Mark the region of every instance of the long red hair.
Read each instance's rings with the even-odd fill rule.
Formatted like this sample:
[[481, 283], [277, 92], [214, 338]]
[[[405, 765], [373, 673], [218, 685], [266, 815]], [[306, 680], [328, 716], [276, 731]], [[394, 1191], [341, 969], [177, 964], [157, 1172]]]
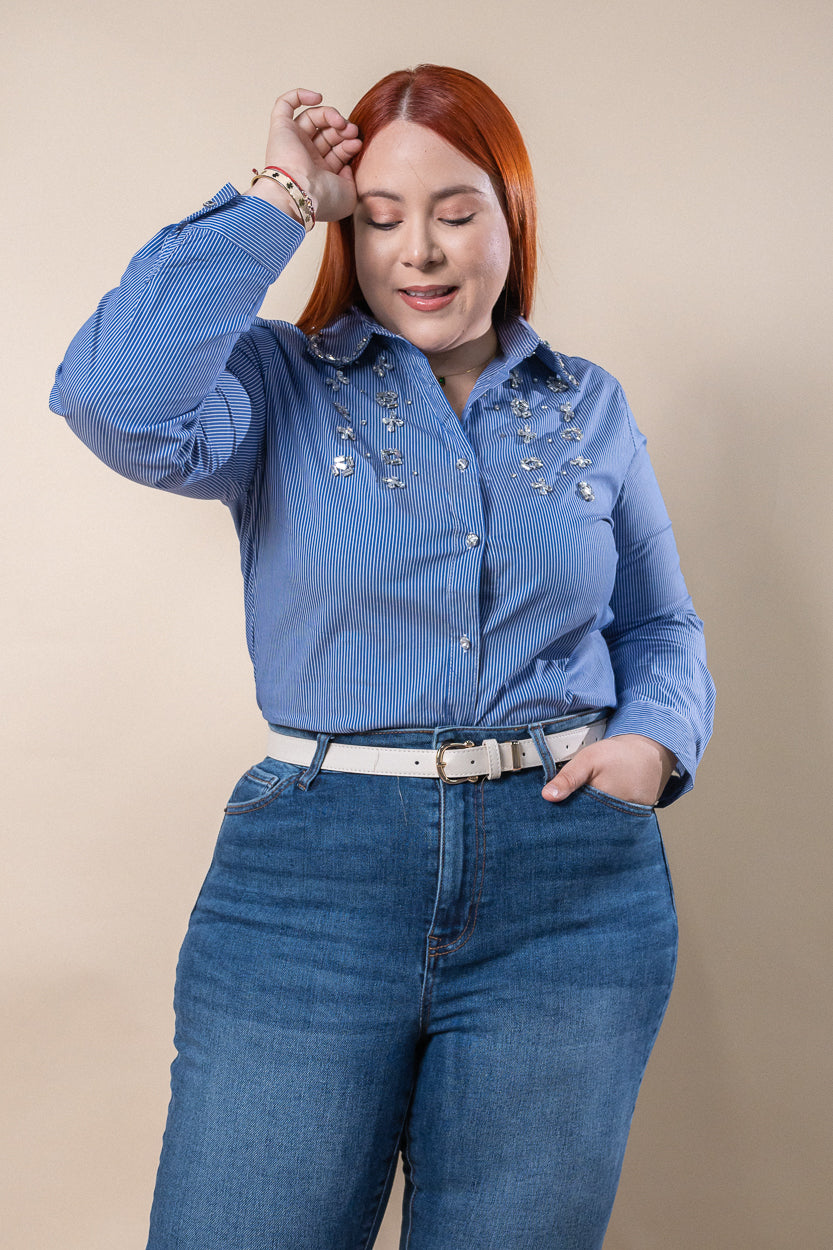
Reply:
[[[357, 125], [364, 144], [351, 166], [356, 170], [371, 139], [393, 119], [407, 120], [431, 129], [468, 159], [489, 174], [505, 216], [511, 243], [511, 260], [506, 284], [494, 312], [499, 319], [514, 314], [529, 317], [532, 307], [537, 267], [537, 218], [534, 185], [529, 157], [515, 119], [497, 95], [484, 82], [463, 70], [424, 63], [413, 69], [392, 72], [368, 90], [349, 117]], [[351, 306], [365, 304], [356, 277], [352, 217], [328, 223], [323, 254], [315, 286], [297, 324], [304, 333], [312, 333], [328, 325]]]

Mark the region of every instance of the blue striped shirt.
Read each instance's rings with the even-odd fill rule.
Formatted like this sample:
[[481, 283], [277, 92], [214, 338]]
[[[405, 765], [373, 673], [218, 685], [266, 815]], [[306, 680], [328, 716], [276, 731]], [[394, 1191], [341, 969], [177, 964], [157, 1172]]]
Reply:
[[498, 326], [501, 353], [478, 378], [461, 419], [454, 414], [421, 351], [356, 308], [310, 340], [293, 324], [257, 318], [264, 296], [304, 238], [303, 227], [274, 206], [226, 186], [196, 213], [156, 234], [73, 339], [57, 374], [49, 405], [103, 461], [134, 481], [229, 506], [239, 535], [248, 639], [260, 709], [269, 722], [315, 733], [407, 727], [526, 725], [590, 709], [614, 709], [607, 734], [643, 733], [673, 750], [681, 773], [664, 792], [664, 804], [688, 789], [711, 729], [713, 687], [705, 663], [702, 628], [684, 584], [669, 520], [640, 434], [618, 383], [596, 364], [559, 355], [520, 318]]

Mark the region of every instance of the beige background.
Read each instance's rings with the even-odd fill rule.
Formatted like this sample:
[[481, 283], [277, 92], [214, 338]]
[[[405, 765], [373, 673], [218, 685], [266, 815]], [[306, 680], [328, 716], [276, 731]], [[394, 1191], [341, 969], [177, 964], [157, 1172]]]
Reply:
[[[263, 150], [268, 112], [279, 89], [309, 84], [345, 110], [383, 72], [425, 59], [460, 65], [484, 77], [514, 110], [530, 145], [540, 190], [544, 260], [535, 325], [560, 348], [599, 361], [622, 379], [662, 481], [719, 690], [718, 728], [694, 794], [663, 816], [683, 932], [677, 988], [644, 1085], [606, 1250], [828, 1250], [833, 1241], [831, 1205], [830, 790], [833, 663], [831, 560], [831, 66], [833, 11], [828, 1], [650, 0], [387, 4], [153, 3], [17, 3], [5, 45], [5, 331], [3, 642], [2, 1067], [6, 1082], [4, 1241], [16, 1250], [141, 1250], [167, 1098], [174, 958], [234, 779], [263, 749], [245, 643], [234, 531], [223, 507], [164, 496], [125, 482], [97, 463], [46, 406], [53, 373], [71, 336], [147, 237], [198, 206], [228, 179], [240, 187]], [[321, 237], [312, 236], [264, 312], [292, 319], [309, 290]], [[398, 1184], [377, 1246], [397, 1247]]]

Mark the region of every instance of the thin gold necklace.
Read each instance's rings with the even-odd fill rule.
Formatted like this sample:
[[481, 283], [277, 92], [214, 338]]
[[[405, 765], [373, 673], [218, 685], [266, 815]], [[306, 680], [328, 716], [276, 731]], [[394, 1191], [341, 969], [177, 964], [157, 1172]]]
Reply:
[[437, 380], [443, 388], [446, 384], [447, 378], [459, 376], [465, 376], [476, 371], [482, 372], [486, 367], [495, 357], [496, 353], [494, 353], [482, 364], [476, 365], [464, 371], [455, 372], [450, 374], [436, 375]]

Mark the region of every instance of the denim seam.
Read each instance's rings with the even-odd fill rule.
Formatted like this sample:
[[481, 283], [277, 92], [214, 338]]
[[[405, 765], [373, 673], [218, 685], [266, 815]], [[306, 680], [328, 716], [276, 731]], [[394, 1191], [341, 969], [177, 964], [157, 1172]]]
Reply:
[[485, 874], [485, 808], [483, 794], [485, 781], [480, 781], [479, 786], [479, 796], [482, 815], [479, 815], [477, 801], [474, 806], [475, 820], [475, 842], [474, 897], [470, 901], [466, 923], [462, 930], [445, 946], [435, 946], [433, 950], [429, 949], [429, 957], [457, 952], [470, 939], [475, 929], [480, 899], [482, 892]]
[[586, 784], [582, 789], [590, 799], [603, 805], [627, 814], [646, 817], [654, 813], [653, 806], [635, 803], [619, 799]]
[[292, 785], [296, 780], [295, 775], [275, 781], [273, 785], [269, 786], [259, 799], [240, 804], [227, 803], [223, 814], [232, 815], [246, 814], [260, 810], [265, 807]]

